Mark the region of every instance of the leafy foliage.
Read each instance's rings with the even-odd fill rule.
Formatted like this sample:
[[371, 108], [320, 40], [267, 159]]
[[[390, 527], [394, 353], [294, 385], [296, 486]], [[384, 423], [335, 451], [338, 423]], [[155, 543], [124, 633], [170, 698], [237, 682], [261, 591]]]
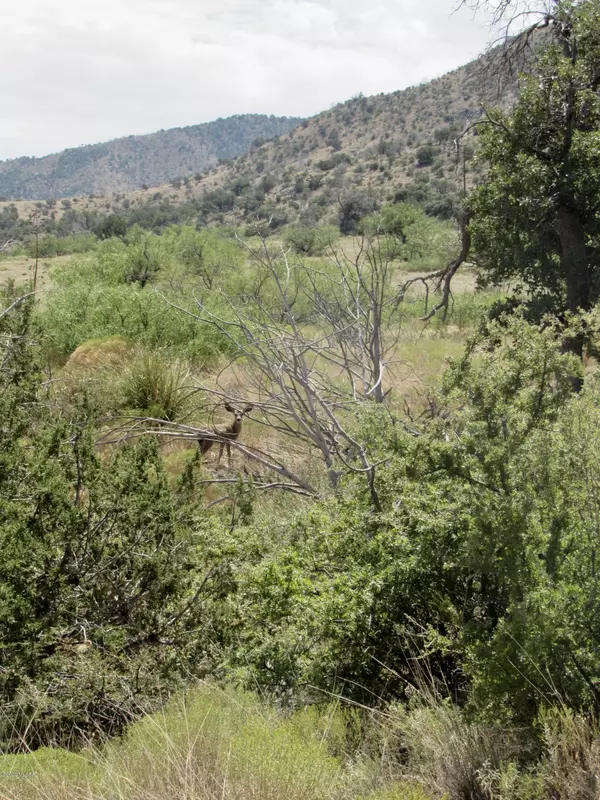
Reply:
[[[484, 269], [484, 280], [497, 282], [516, 279], [516, 291], [525, 288], [538, 318], [549, 310], [558, 315], [591, 309], [600, 295], [598, 235], [600, 206], [599, 157], [600, 100], [597, 95], [597, 77], [600, 66], [600, 7], [594, 0], [579, 4], [559, 3], [553, 18], [553, 40], [523, 82], [520, 100], [510, 116], [493, 110], [480, 126], [481, 158], [489, 163], [489, 172], [483, 183], [475, 192], [471, 203], [473, 243]], [[576, 351], [581, 352], [583, 338], [579, 337], [570, 344]]]
[[195, 625], [196, 601], [206, 582], [197, 581], [191, 568], [196, 545], [185, 528], [190, 524], [189, 483], [182, 484], [178, 496], [169, 489], [157, 443], [148, 437], [103, 459], [95, 455], [88, 409], [83, 401], [76, 416], [63, 418], [52, 413], [42, 392], [38, 357], [31, 336], [31, 298], [25, 297], [0, 317], [4, 344], [0, 382], [0, 406], [6, 422], [2, 430], [2, 463], [0, 469], [0, 544], [3, 555], [0, 567], [0, 687], [3, 703], [0, 737], [3, 749], [72, 743], [80, 737], [116, 733], [139, 712], [156, 706], [181, 681], [200, 645], [197, 638], [189, 640], [187, 630]]
[[235, 239], [224, 232], [211, 229], [197, 230], [190, 226], [171, 226], [162, 237], [164, 247], [171, 255], [171, 269], [170, 280], [184, 280], [189, 284], [197, 283], [201, 291], [210, 290], [217, 284], [224, 285], [228, 276], [241, 268], [245, 260], [243, 249]]
[[[39, 315], [46, 334], [46, 343], [54, 357], [64, 360], [81, 344], [89, 340], [118, 336], [145, 346], [172, 349], [200, 362], [209, 362], [228, 347], [227, 343], [211, 328], [186, 315], [174, 313], [167, 300], [156, 291], [152, 282], [162, 278], [172, 286], [165, 287], [169, 297], [193, 308], [193, 299], [188, 292], [177, 293], [178, 277], [182, 272], [181, 261], [176, 261], [178, 249], [183, 243], [174, 231], [170, 238], [162, 238], [138, 228], [129, 233], [126, 241], [111, 239], [99, 244], [94, 254], [55, 270], [53, 276], [55, 285]], [[215, 261], [224, 250], [207, 246], [202, 269], [217, 269]]]
[[332, 226], [296, 226], [286, 229], [284, 236], [285, 242], [291, 246], [295, 253], [311, 256], [318, 256], [323, 255], [327, 248], [335, 243], [339, 235], [337, 230]]
[[318, 507], [298, 520], [277, 557], [258, 565], [248, 578], [249, 618], [238, 662], [252, 665], [251, 677], [282, 693], [297, 693], [302, 685], [320, 686], [367, 701], [370, 696], [400, 695], [415, 679], [414, 658], [426, 658], [429, 672], [458, 697], [468, 698], [480, 713], [532, 721], [541, 705], [562, 702], [593, 709], [596, 705], [595, 678], [599, 640], [595, 624], [595, 530], [597, 462], [589, 443], [596, 439], [598, 389], [595, 383], [579, 397], [571, 394], [571, 376], [578, 368], [572, 356], [563, 354], [553, 326], [538, 330], [518, 319], [507, 328], [493, 323], [473, 341], [467, 353], [448, 373], [441, 398], [442, 408], [427, 432], [417, 438], [372, 418], [378, 437], [367, 437], [387, 454], [388, 464], [380, 469], [377, 488], [383, 511], [377, 515], [355, 490], [347, 499]]

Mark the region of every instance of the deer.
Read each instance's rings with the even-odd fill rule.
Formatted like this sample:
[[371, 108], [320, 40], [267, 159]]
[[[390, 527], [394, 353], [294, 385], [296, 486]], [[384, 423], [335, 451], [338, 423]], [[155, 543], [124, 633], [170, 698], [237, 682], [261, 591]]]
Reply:
[[235, 416], [233, 422], [227, 425], [214, 426], [212, 433], [216, 438], [210, 438], [207, 436], [199, 436], [198, 442], [202, 456], [209, 451], [216, 442], [220, 443], [219, 455], [217, 461], [217, 466], [220, 462], [225, 447], [227, 450], [228, 463], [231, 467], [231, 448], [230, 441], [236, 441], [241, 431], [243, 417], [249, 413], [253, 408], [252, 404], [246, 405], [242, 411], [236, 409], [228, 403], [225, 403], [224, 408]]

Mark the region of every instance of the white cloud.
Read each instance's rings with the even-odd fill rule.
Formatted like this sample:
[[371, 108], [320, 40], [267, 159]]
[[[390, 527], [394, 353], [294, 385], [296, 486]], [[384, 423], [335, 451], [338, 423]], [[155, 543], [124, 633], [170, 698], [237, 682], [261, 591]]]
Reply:
[[3, 44], [0, 54], [2, 117], [0, 125], [0, 158], [42, 154], [85, 143], [181, 125], [189, 125], [237, 113], [314, 114], [361, 91], [366, 94], [391, 91], [442, 74], [479, 54], [489, 38], [489, 28], [481, 18], [474, 19], [464, 8], [452, 15], [454, 0], [209, 0], [24, 0], [19, 4], [1, 0]]

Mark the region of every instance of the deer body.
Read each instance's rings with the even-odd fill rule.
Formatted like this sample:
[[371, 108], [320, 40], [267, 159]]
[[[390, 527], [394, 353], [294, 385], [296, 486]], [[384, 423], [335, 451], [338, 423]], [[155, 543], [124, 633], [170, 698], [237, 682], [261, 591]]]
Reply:
[[225, 404], [225, 409], [234, 415], [233, 422], [227, 425], [221, 425], [213, 427], [213, 432], [216, 438], [199, 437], [198, 441], [201, 453], [204, 454], [217, 442], [220, 444], [219, 455], [216, 463], [219, 464], [225, 447], [227, 451], [228, 463], [231, 466], [231, 448], [230, 441], [236, 441], [241, 431], [243, 417], [251, 411], [253, 406], [248, 404], [244, 409], [240, 411], [234, 408], [230, 404]]

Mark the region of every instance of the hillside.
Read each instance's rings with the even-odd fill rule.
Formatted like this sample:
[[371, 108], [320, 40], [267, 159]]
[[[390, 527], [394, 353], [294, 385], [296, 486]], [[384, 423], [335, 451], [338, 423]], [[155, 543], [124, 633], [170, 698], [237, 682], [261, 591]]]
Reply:
[[134, 190], [146, 185], [155, 185], [168, 181], [175, 175], [199, 171], [216, 165], [219, 159], [235, 157], [246, 152], [253, 141], [280, 135], [297, 126], [302, 119], [257, 115], [238, 115], [203, 124], [161, 131], [148, 135], [130, 136], [102, 143], [73, 148], [40, 158], [26, 157], [0, 162], [0, 197], [42, 200], [92, 193], [101, 194]]
[[[228, 165], [221, 165], [205, 179], [199, 205], [200, 213], [206, 221], [218, 217], [237, 222], [266, 221], [272, 229], [292, 220], [311, 225], [321, 222], [341, 223], [343, 233], [352, 230], [352, 213], [361, 214], [381, 202], [397, 200], [414, 201], [431, 213], [443, 217], [451, 217], [457, 190], [462, 184], [462, 166], [457, 170], [454, 138], [482, 113], [482, 105], [511, 105], [516, 95], [514, 82], [498, 97], [495, 83], [485, 71], [486, 60], [478, 60], [429, 83], [390, 94], [354, 98], [305, 122], [287, 135], [256, 148]], [[477, 182], [477, 167], [467, 164], [467, 182]], [[467, 161], [473, 156], [473, 137], [465, 139]]]
[[[356, 219], [382, 203], [395, 200], [414, 202], [440, 218], [449, 218], [454, 214], [463, 180], [462, 165], [458, 166], [453, 139], [482, 114], [482, 105], [509, 107], [517, 97], [517, 80], [506, 81], [500, 94], [496, 71], [489, 68], [493, 52], [430, 82], [388, 94], [355, 97], [309, 119], [279, 137], [258, 144], [255, 139], [247, 153], [193, 174], [180, 169], [169, 175], [169, 183], [105, 196], [78, 196], [58, 203], [24, 202], [0, 204], [0, 237], [22, 236], [32, 215], [39, 218], [43, 229], [61, 234], [93, 228], [106, 213], [117, 213], [128, 222], [157, 230], [170, 223], [196, 220], [201, 224], [213, 223], [262, 225], [273, 231], [287, 223], [340, 225], [344, 233], [351, 232]], [[471, 161], [475, 142], [472, 133], [465, 140], [467, 184], [476, 183], [482, 166]]]

